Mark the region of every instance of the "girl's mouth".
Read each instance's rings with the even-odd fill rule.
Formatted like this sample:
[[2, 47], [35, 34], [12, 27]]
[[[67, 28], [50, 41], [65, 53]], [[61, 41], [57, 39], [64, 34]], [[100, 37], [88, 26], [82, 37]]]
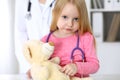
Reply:
[[72, 29], [66, 29], [66, 31], [72, 31]]

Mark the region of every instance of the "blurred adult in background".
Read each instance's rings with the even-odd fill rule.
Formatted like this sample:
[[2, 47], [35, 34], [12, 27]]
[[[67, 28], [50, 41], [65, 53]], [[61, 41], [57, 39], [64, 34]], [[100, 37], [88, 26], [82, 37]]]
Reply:
[[23, 55], [22, 48], [23, 48], [23, 44], [28, 40], [34, 39], [38, 39], [40, 40], [45, 34], [49, 33], [49, 29], [51, 22], [52, 14], [52, 10], [54, 6], [55, 0], [18, 0], [16, 1], [15, 12], [15, 52], [19, 65], [19, 73], [26, 73], [30, 67], [30, 65], [26, 60]]

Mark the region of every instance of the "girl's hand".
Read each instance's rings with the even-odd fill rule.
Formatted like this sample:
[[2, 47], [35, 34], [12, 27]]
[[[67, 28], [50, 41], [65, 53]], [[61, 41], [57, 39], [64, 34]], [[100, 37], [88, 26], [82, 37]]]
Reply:
[[66, 65], [61, 69], [61, 73], [62, 72], [70, 76], [74, 76], [77, 72], [77, 67], [75, 63], [71, 63]]
[[32, 79], [30, 69], [25, 73], [27, 74], [28, 80]]

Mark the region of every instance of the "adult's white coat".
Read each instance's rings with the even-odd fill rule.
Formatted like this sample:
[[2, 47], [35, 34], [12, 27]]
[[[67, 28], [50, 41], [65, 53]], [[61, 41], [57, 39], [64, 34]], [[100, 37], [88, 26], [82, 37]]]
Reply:
[[[24, 57], [23, 54], [22, 50], [23, 46], [23, 45], [27, 40], [36, 39], [40, 40], [41, 38], [42, 37], [49, 32], [50, 23], [51, 23], [52, 14], [52, 10], [54, 6], [54, 0], [46, 0], [46, 4], [44, 6], [38, 2], [40, 1], [38, 0], [31, 0], [32, 5], [31, 6], [31, 17], [30, 19], [26, 18], [26, 14], [29, 12], [27, 12], [28, 4], [28, 0], [16, 0], [15, 13], [15, 52], [19, 65], [19, 73], [25, 73], [30, 67], [30, 65]], [[51, 3], [53, 3], [52, 7], [50, 7]]]

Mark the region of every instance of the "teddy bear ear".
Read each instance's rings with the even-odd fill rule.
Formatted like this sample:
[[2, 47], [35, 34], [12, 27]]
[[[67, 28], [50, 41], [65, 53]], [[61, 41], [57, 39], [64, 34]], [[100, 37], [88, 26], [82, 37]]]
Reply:
[[32, 56], [31, 51], [29, 45], [25, 44], [23, 47], [23, 53], [26, 59], [32, 64]]
[[47, 42], [52, 46], [54, 46], [54, 43], [52, 42]]

